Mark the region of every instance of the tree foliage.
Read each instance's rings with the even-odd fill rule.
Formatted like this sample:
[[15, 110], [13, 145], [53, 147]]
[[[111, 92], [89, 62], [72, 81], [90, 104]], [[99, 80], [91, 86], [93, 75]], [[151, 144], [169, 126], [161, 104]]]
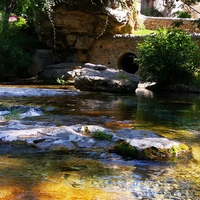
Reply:
[[17, 22], [13, 22], [9, 25], [9, 29], [5, 30], [5, 31], [0, 33], [0, 75], [3, 76], [3, 75], [13, 73], [20, 76], [24, 75], [27, 68], [31, 63], [31, 60], [30, 51], [32, 47], [37, 44], [37, 39], [31, 35], [27, 34], [29, 33], [28, 27], [25, 20], [23, 18], [19, 18]]
[[[0, 17], [1, 15], [0, 22], [0, 76], [5, 76], [5, 74], [15, 74], [21, 76], [25, 76], [27, 67], [31, 64], [31, 50], [39, 44], [38, 38], [34, 28], [33, 22], [34, 14], [37, 10], [36, 8], [40, 5], [36, 2], [40, 2], [40, 0], [2, 0], [0, 3]], [[9, 16], [13, 13], [19, 17], [17, 21], [13, 22], [8, 22]], [[22, 16], [27, 16], [25, 20]]]
[[159, 29], [157, 33], [146, 37], [146, 38], [139, 46], [139, 56], [138, 60], [140, 67], [140, 76], [143, 81], [148, 81], [152, 82], [173, 84], [180, 83], [190, 83], [193, 77], [196, 70], [200, 65], [200, 54], [198, 46], [186, 32], [180, 29], [174, 28], [169, 30], [163, 29]]

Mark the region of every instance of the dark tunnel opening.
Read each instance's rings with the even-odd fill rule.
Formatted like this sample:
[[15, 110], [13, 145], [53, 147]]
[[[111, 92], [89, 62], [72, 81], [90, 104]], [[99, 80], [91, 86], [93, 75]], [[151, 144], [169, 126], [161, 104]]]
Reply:
[[124, 54], [119, 58], [118, 63], [118, 68], [123, 70], [129, 73], [132, 73], [133, 74], [137, 72], [139, 68], [138, 64], [135, 62], [135, 58], [137, 58], [137, 56], [133, 53], [129, 52]]

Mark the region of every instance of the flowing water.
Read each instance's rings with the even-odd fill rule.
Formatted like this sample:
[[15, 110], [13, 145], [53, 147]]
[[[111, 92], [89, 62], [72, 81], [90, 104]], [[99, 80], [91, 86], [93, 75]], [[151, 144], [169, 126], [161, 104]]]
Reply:
[[193, 155], [193, 159], [182, 161], [159, 162], [130, 160], [108, 159], [95, 160], [90, 156], [74, 155], [72, 156], [65, 153], [40, 153], [33, 150], [25, 151], [21, 153], [20, 149], [24, 148], [22, 144], [18, 144], [16, 148], [0, 149], [0, 199], [13, 200], [21, 199], [26, 200], [120, 200], [148, 199], [163, 200], [171, 199], [196, 200], [200, 199], [200, 94], [184, 94], [172, 93], [154, 94], [148, 91], [138, 90], [136, 94], [115, 94], [95, 92], [78, 92], [71, 88], [59, 89], [54, 87], [42, 93], [42, 88], [38, 86], [39, 90], [28, 87], [33, 90], [32, 95], [25, 95], [29, 92], [20, 86], [13, 87], [0, 88], [1, 98], [0, 103], [10, 105], [27, 105], [41, 108], [46, 115], [32, 118], [35, 122], [44, 121], [58, 125], [84, 124], [88, 125], [93, 124], [115, 129], [126, 127], [130, 127], [136, 129], [153, 131], [170, 139], [181, 141], [192, 147]]

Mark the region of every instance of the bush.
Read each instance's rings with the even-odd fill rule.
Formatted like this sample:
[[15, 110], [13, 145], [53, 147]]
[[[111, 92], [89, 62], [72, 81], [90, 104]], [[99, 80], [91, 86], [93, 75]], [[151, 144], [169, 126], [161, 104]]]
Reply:
[[4, 76], [6, 74], [14, 74], [20, 76], [18, 77], [23, 76], [26, 72], [26, 70], [31, 63], [31, 49], [35, 47], [39, 43], [37, 37], [34, 35], [29, 33], [29, 29], [30, 29], [26, 22], [23, 18], [19, 18], [19, 20], [15, 22], [9, 23], [8, 29], [6, 30], [2, 30], [1, 28], [0, 35], [0, 67], [0, 76]]
[[180, 18], [191, 18], [191, 14], [187, 12], [183, 11], [177, 11], [175, 14], [174, 12], [175, 16], [175, 17]]
[[138, 62], [140, 66], [139, 73], [142, 81], [147, 81], [152, 82], [172, 84], [185, 83], [190, 83], [194, 77], [195, 72], [199, 66], [200, 62], [200, 54], [198, 46], [186, 32], [181, 29], [173, 28], [169, 30], [163, 29], [159, 29], [156, 34], [152, 34], [146, 37], [146, 38], [139, 46], [139, 55]]

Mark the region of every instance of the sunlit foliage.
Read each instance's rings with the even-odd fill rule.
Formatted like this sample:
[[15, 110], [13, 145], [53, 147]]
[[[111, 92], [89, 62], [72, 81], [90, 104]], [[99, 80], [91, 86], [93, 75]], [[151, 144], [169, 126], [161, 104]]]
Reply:
[[143, 81], [148, 81], [152, 82], [172, 84], [181, 83], [190, 83], [194, 77], [195, 71], [199, 68], [200, 64], [200, 55], [198, 46], [186, 32], [180, 29], [174, 28], [169, 30], [163, 29], [159, 29], [157, 34], [152, 34], [146, 37], [146, 38], [139, 46], [139, 57], [138, 61], [140, 66], [140, 76]]

